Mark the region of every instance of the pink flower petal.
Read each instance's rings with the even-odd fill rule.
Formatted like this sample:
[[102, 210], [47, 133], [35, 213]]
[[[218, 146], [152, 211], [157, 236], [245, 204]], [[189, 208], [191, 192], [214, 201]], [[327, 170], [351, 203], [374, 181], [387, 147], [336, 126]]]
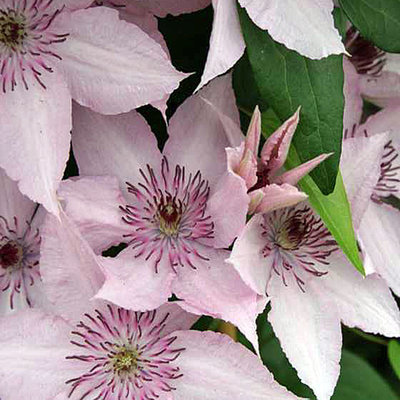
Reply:
[[9, 178], [6, 174], [4, 170], [0, 168], [0, 186], [1, 190], [0, 201], [0, 216], [6, 219], [9, 223], [13, 222], [14, 217], [17, 217], [18, 221], [18, 225], [21, 229], [21, 231], [17, 232], [19, 236], [22, 236], [26, 227], [25, 221], [31, 221], [34, 211], [37, 205], [25, 196], [19, 191], [17, 183]]
[[240, 58], [243, 54], [245, 49], [245, 43], [242, 34], [239, 20], [236, 8], [236, 2], [233, 0], [213, 0], [214, 15], [213, 26], [210, 41], [209, 50], [205, 67], [200, 83], [196, 90], [198, 90], [214, 78], [228, 71]]
[[307, 195], [299, 190], [295, 187], [286, 183], [281, 185], [273, 184], [269, 185], [259, 190], [262, 192], [263, 196], [260, 202], [254, 204], [255, 208], [250, 207], [249, 213], [265, 213], [281, 208], [295, 205], [296, 204], [307, 199]]
[[226, 131], [225, 123], [221, 121], [220, 113], [228, 117], [239, 126], [239, 116], [231, 83], [231, 74], [217, 79], [197, 94], [186, 100], [173, 116], [170, 121], [169, 131], [170, 137], [165, 146], [163, 153], [177, 164], [185, 166], [189, 172], [196, 173], [199, 169], [204, 178], [210, 182], [211, 191], [216, 186], [217, 182], [226, 171], [226, 147], [234, 147], [240, 144], [242, 137], [236, 135], [232, 136], [232, 131]]
[[119, 20], [117, 11], [104, 7], [96, 7], [64, 15], [63, 26], [70, 34], [67, 40], [58, 47], [63, 60], [60, 64], [70, 88], [74, 99], [81, 104], [105, 114], [115, 114], [125, 112], [154, 101], [160, 100], [177, 88], [180, 82], [186, 75], [175, 70], [161, 46], [135, 25]]
[[240, 5], [246, 9], [253, 22], [262, 29], [267, 30], [273, 39], [298, 52], [303, 55], [313, 59], [320, 59], [332, 54], [339, 54], [344, 52], [345, 50], [338, 32], [334, 26], [334, 22], [332, 14], [333, 8], [333, 4], [332, 0], [304, 0], [300, 3], [296, 0], [239, 0]]
[[182, 301], [178, 304], [185, 310], [193, 313], [209, 315], [215, 318], [220, 318], [230, 322], [237, 326], [258, 352], [258, 343], [255, 320], [260, 311], [259, 298], [241, 279], [239, 275], [233, 267], [225, 262], [229, 254], [227, 251], [208, 248], [199, 248], [199, 253], [210, 260], [201, 264], [199, 261], [196, 265], [197, 269], [183, 268], [178, 270], [178, 276], [173, 285], [173, 291]]
[[123, 222], [122, 218], [123, 214], [118, 207], [121, 205], [125, 205], [125, 201], [120, 190], [118, 178], [113, 177], [101, 176], [99, 177], [84, 177], [62, 181], [58, 193], [59, 197], [62, 202], [66, 213], [79, 229], [81, 234], [97, 254], [99, 254], [113, 245], [117, 245], [125, 241], [124, 234], [129, 232], [128, 225]]
[[105, 116], [78, 105], [74, 104], [73, 115], [74, 128], [72, 139], [74, 152], [81, 174], [88, 175], [115, 175], [120, 179], [121, 189], [126, 190], [125, 181], [137, 181], [142, 179], [139, 169], [149, 164], [155, 168], [161, 163], [161, 154], [158, 149], [156, 139], [143, 117], [135, 111], [117, 116]]
[[381, 107], [394, 106], [400, 106], [400, 74], [389, 71], [383, 71], [379, 77], [372, 77], [368, 75], [364, 75], [360, 76], [360, 87], [363, 97], [373, 103]]
[[327, 297], [323, 289], [319, 277], [312, 281], [308, 281], [304, 292], [298, 287], [292, 274], [287, 274], [286, 278], [287, 286], [285, 286], [280, 276], [272, 274], [267, 293], [271, 296], [271, 310], [268, 317], [275, 333], [279, 339], [282, 347], [291, 364], [295, 367], [302, 382], [310, 386], [316, 395], [318, 400], [329, 400], [332, 395], [339, 376], [342, 339], [341, 334], [340, 320], [334, 305]]
[[58, 317], [47, 316], [37, 310], [29, 310], [0, 319], [0, 396], [2, 400], [12, 400], [19, 398], [27, 400], [52, 399], [65, 388], [65, 382], [69, 377], [74, 366], [64, 358], [69, 355], [69, 339], [70, 327], [65, 321]]
[[376, 334], [380, 334], [391, 337], [400, 337], [400, 314], [395, 301], [388, 287], [382, 279], [375, 275], [371, 275], [364, 279], [350, 264], [342, 253], [338, 253], [331, 258], [329, 272], [321, 280], [328, 292], [325, 291], [325, 295], [336, 303], [340, 317], [344, 324], [351, 327], [357, 327], [365, 331]]
[[257, 357], [238, 343], [233, 342], [228, 336], [212, 332], [185, 331], [173, 333], [177, 338], [176, 343], [181, 347], [185, 348], [178, 360], [180, 371], [183, 375], [182, 379], [176, 381], [174, 396], [176, 400], [198, 399], [217, 400], [294, 400], [298, 398], [275, 382], [271, 373], [265, 368]]
[[166, 302], [172, 293], [171, 288], [172, 281], [176, 276], [165, 260], [161, 261], [157, 272], [155, 271], [153, 259], [147, 262], [140, 258], [135, 257], [136, 252], [129, 247], [114, 258], [105, 258], [102, 263], [106, 279], [105, 283], [97, 294], [95, 298], [101, 298], [112, 302], [127, 309], [144, 311], [154, 309]]
[[268, 168], [271, 175], [276, 171], [281, 168], [286, 160], [291, 141], [298, 125], [299, 119], [300, 108], [298, 108], [295, 114], [283, 123], [266, 141], [261, 152], [261, 160]]
[[343, 59], [344, 79], [344, 87], [345, 105], [343, 121], [344, 132], [344, 136], [350, 136], [354, 127], [360, 123], [362, 114], [363, 101], [361, 96], [360, 81], [359, 83], [360, 78], [355, 68], [349, 60], [345, 56]]
[[63, 212], [60, 212], [60, 220], [49, 214], [42, 227], [41, 262], [41, 273], [48, 298], [54, 303], [57, 313], [73, 321], [78, 320], [83, 313], [87, 312], [90, 299], [96, 294], [104, 281], [104, 277], [100, 269], [99, 261], [87, 243], [82, 237], [78, 230]]
[[400, 262], [399, 258], [400, 238], [400, 211], [386, 204], [377, 204], [371, 201], [364, 215], [359, 228], [358, 233], [362, 248], [365, 251], [368, 261], [371, 265], [369, 269], [373, 269], [386, 280], [387, 284], [391, 287], [396, 294], [400, 297]]
[[246, 185], [242, 178], [233, 173], [228, 170], [221, 179], [216, 190], [209, 198], [207, 206], [207, 210], [214, 224], [214, 238], [213, 245], [217, 248], [227, 248], [241, 232], [246, 224], [246, 218], [249, 201]]
[[257, 214], [250, 219], [241, 235], [239, 236], [234, 245], [230, 256], [227, 262], [233, 265], [247, 285], [260, 295], [265, 295], [268, 281], [270, 277], [272, 259], [263, 256], [262, 251], [267, 243], [262, 235], [264, 230], [261, 226], [264, 220], [262, 215]]
[[59, 212], [56, 195], [57, 186], [61, 180], [69, 154], [71, 122], [71, 99], [68, 90], [59, 75], [54, 73], [46, 75], [46, 91], [37, 83], [32, 83], [27, 91], [22, 86], [14, 91], [0, 96], [0, 106], [2, 111], [0, 115], [0, 165], [12, 179], [18, 182], [20, 191], [36, 202], [43, 204], [49, 212], [56, 214]]
[[157, 16], [160, 17], [164, 17], [168, 14], [177, 15], [181, 14], [194, 12], [204, 8], [210, 4], [210, 0], [187, 0], [183, 1], [169, 0], [133, 0], [133, 1], [142, 5]]
[[310, 172], [331, 155], [334, 153], [328, 154], [322, 154], [316, 157], [309, 161], [304, 163], [293, 169], [286, 172], [274, 179], [274, 182], [279, 183], [286, 183], [291, 185], [295, 185], [306, 175]]
[[341, 160], [341, 170], [348, 198], [350, 202], [352, 211], [352, 217], [355, 228], [359, 226], [364, 213], [369, 203], [372, 194], [380, 176], [381, 171], [380, 166], [385, 144], [387, 143], [389, 135], [385, 133], [366, 138], [362, 137], [348, 138], [343, 142]]

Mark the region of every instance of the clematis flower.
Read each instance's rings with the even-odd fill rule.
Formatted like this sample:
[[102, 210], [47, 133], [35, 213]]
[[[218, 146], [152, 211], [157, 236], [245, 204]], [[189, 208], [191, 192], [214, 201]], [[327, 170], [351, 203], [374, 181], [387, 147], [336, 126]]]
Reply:
[[364, 264], [367, 273], [377, 273], [385, 279], [387, 283], [397, 295], [400, 295], [400, 269], [397, 256], [400, 243], [400, 236], [398, 231], [400, 224], [400, 211], [386, 201], [390, 198], [399, 200], [400, 184], [400, 170], [399, 155], [400, 149], [399, 134], [400, 130], [399, 107], [386, 107], [385, 109], [372, 116], [363, 124], [359, 126], [346, 136], [343, 145], [343, 153], [341, 161], [341, 168], [344, 180], [351, 204], [354, 224], [360, 245], [364, 255]]
[[253, 216], [235, 243], [229, 261], [253, 290], [270, 298], [271, 308], [268, 318], [288, 359], [297, 371], [301, 381], [311, 387], [319, 400], [328, 400], [333, 393], [339, 374], [342, 339], [340, 323], [369, 332], [382, 334], [389, 337], [400, 337], [400, 313], [388, 287], [382, 279], [375, 274], [364, 278], [351, 266], [321, 221], [308, 206], [303, 204]]
[[161, 46], [135, 25], [120, 20], [117, 11], [104, 7], [85, 9], [92, 1], [72, 0], [68, 1], [26, 0], [22, 1], [2, 0], [0, 5], [0, 99], [2, 110], [0, 118], [0, 165], [14, 181], [18, 181], [20, 190], [34, 201], [43, 204], [48, 211], [58, 214], [58, 205], [55, 193], [62, 176], [69, 153], [71, 122], [71, 99], [100, 113], [113, 114], [124, 112], [145, 104], [162, 100], [176, 88], [185, 75], [175, 70]]
[[[320, 59], [331, 54], [339, 54], [345, 52], [340, 36], [334, 25], [332, 13], [334, 6], [332, 0], [317, 1], [313, 0], [307, 0], [300, 3], [293, 0], [239, 0], [239, 4], [244, 7], [255, 24], [269, 33], [273, 39], [290, 49], [294, 50], [307, 57], [314, 59]], [[217, 76], [226, 72], [235, 64], [244, 53], [245, 45], [241, 30], [237, 9], [236, 0], [213, 0], [214, 16], [213, 27], [210, 40], [210, 48], [202, 78], [198, 89]]]
[[259, 146], [261, 131], [261, 115], [257, 106], [248, 129], [246, 138], [237, 148], [227, 148], [229, 169], [241, 177], [245, 182], [250, 200], [249, 213], [263, 213], [295, 204], [306, 199], [307, 195], [295, 187], [298, 181], [329, 156], [329, 154], [323, 154], [287, 172], [280, 172], [286, 159], [292, 139], [299, 121], [299, 110], [268, 138], [261, 151], [262, 156], [258, 157]]
[[107, 279], [97, 296], [105, 299], [125, 308], [143, 311], [153, 309], [164, 303], [173, 293], [183, 301], [180, 305], [188, 311], [224, 319], [238, 326], [257, 349], [257, 341], [255, 319], [265, 304], [240, 278], [236, 271], [224, 261], [229, 253], [225, 250], [244, 227], [248, 205], [245, 185], [241, 178], [227, 171], [225, 147], [239, 144], [243, 137], [241, 132], [226, 131], [219, 117], [204, 99], [215, 104], [237, 123], [239, 119], [229, 75], [215, 81], [197, 95], [188, 99], [170, 120], [169, 132], [170, 136], [161, 154], [157, 146], [156, 139], [141, 116], [135, 112], [117, 116], [103, 116], [80, 106], [74, 108], [73, 148], [80, 172], [84, 177], [63, 182], [59, 192], [67, 214], [73, 219], [97, 254], [123, 241], [127, 246], [116, 258], [109, 259], [103, 266]]
[[43, 278], [50, 297], [54, 304], [55, 315], [33, 310], [0, 319], [0, 394], [1, 400], [15, 400], [16, 396], [27, 400], [42, 399], [70, 400], [163, 399], [186, 399], [201, 398], [229, 400], [246, 398], [252, 400], [293, 400], [297, 398], [275, 382], [273, 377], [254, 354], [224, 335], [211, 332], [188, 331], [198, 317], [184, 311], [174, 303], [165, 304], [156, 310], [145, 312], [129, 311], [100, 300], [91, 300], [101, 285], [104, 279], [98, 267], [98, 260], [74, 226], [61, 212], [60, 221], [50, 214], [43, 228], [44, 234]]
[[40, 243], [41, 239], [39, 230], [43, 220], [44, 213], [41, 208], [19, 192], [16, 183], [7, 177], [4, 171], [0, 168], [0, 185], [1, 189], [0, 198], [0, 316], [14, 311], [32, 307], [47, 307], [48, 303], [43, 291], [39, 268], [40, 250]]
[[358, 86], [359, 95], [371, 102], [381, 107], [400, 105], [400, 56], [397, 54], [388, 53], [378, 48], [374, 44], [363, 38], [360, 34], [354, 27], [350, 27], [346, 34], [345, 44], [347, 51], [352, 55], [348, 59], [356, 70], [358, 79], [354, 80], [354, 84]]

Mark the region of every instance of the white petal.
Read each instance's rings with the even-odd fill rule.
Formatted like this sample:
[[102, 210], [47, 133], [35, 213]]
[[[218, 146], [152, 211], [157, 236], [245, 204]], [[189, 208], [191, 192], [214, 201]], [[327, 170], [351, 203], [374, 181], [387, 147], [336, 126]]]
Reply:
[[305, 292], [301, 291], [290, 272], [286, 277], [287, 286], [283, 285], [282, 278], [273, 273], [268, 288], [268, 292], [271, 297], [271, 309], [268, 318], [276, 335], [279, 339], [282, 347], [291, 364], [295, 367], [302, 382], [311, 387], [319, 400], [329, 400], [332, 395], [339, 376], [339, 365], [342, 342], [340, 320], [333, 303], [327, 298], [317, 278], [309, 280], [305, 286]]
[[321, 283], [327, 288], [326, 295], [336, 302], [339, 314], [343, 323], [351, 327], [355, 326], [369, 332], [382, 334], [391, 337], [395, 337], [400, 336], [400, 314], [396, 303], [391, 294], [389, 289], [383, 280], [377, 276], [373, 275], [363, 278], [346, 259], [343, 253], [339, 253], [333, 255], [330, 259], [329, 273], [321, 278]]
[[198, 90], [210, 81], [217, 76], [222, 74], [229, 70], [240, 58], [243, 54], [245, 49], [245, 45], [241, 30], [240, 24], [237, 12], [236, 0], [212, 0], [214, 11], [214, 17], [208, 55], [201, 81], [196, 90]]
[[161, 46], [134, 24], [119, 20], [117, 11], [104, 7], [98, 7], [76, 11], [69, 15], [65, 15], [63, 24], [70, 34], [67, 40], [58, 46], [59, 52], [63, 59], [60, 64], [72, 93], [74, 100], [98, 112], [106, 114], [115, 114], [125, 112], [154, 101], [160, 100], [177, 88], [180, 82], [186, 75], [175, 70]]
[[58, 206], [56, 196], [57, 187], [62, 178], [66, 163], [69, 156], [71, 121], [71, 100], [69, 91], [58, 74], [47, 74], [44, 80], [47, 88], [43, 89], [39, 84], [31, 83], [28, 91], [21, 87], [13, 92], [0, 96], [0, 161], [0, 165], [14, 181], [18, 181], [21, 192], [36, 202], [43, 204], [50, 213], [58, 214]]
[[338, 32], [335, 28], [332, 14], [333, 6], [332, 0], [302, 0], [301, 3], [297, 0], [238, 0], [242, 7], [245, 7], [251, 18], [260, 28], [268, 30], [273, 39], [298, 52], [303, 55], [313, 59], [319, 59], [327, 56], [331, 54], [339, 54], [344, 52], [345, 50]]

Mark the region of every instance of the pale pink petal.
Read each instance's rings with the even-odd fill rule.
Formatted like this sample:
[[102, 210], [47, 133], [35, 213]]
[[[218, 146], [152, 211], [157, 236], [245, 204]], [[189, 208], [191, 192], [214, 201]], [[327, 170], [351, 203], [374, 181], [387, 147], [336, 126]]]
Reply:
[[161, 336], [166, 336], [171, 333], [177, 331], [185, 330], [189, 330], [193, 325], [200, 317], [197, 315], [192, 314], [187, 312], [177, 305], [178, 302], [169, 302], [162, 305], [157, 309], [156, 318], [160, 320], [160, 321], [164, 319], [166, 314], [168, 314], [168, 318], [162, 331]]
[[177, 88], [180, 81], [187, 76], [175, 70], [161, 46], [135, 25], [118, 19], [118, 11], [105, 7], [96, 7], [64, 15], [63, 26], [70, 34], [67, 40], [58, 46], [59, 52], [63, 59], [60, 65], [71, 90], [73, 98], [82, 105], [89, 107], [98, 112], [106, 114], [115, 114], [125, 112], [154, 101], [160, 100]]
[[379, 77], [375, 77], [367, 75], [360, 75], [360, 87], [363, 97], [373, 103], [381, 107], [386, 107], [395, 105], [400, 106], [400, 74], [388, 71], [383, 71]]
[[258, 296], [242, 281], [239, 275], [233, 267], [225, 262], [230, 252], [223, 250], [216, 250], [204, 247], [198, 249], [199, 253], [204, 257], [208, 257], [209, 261], [196, 263], [197, 269], [184, 268], [178, 269], [178, 276], [173, 285], [173, 291], [179, 299], [184, 300], [178, 304], [187, 311], [199, 314], [209, 315], [215, 318], [220, 318], [230, 322], [237, 326], [258, 352], [258, 343], [255, 320], [259, 312]]
[[385, 144], [387, 143], [389, 134], [385, 133], [368, 137], [358, 137], [346, 139], [343, 143], [341, 158], [341, 170], [348, 198], [351, 205], [353, 223], [356, 229], [360, 225], [361, 219], [370, 201], [371, 196], [379, 178], [381, 170], [380, 166]]
[[273, 184], [269, 185], [259, 190], [262, 192], [263, 196], [260, 202], [255, 204], [255, 209], [250, 208], [248, 213], [266, 213], [277, 209], [295, 205], [296, 204], [307, 199], [308, 196], [304, 193], [300, 191], [295, 187], [286, 183], [281, 185]]
[[59, 75], [54, 73], [46, 75], [46, 91], [37, 83], [32, 83], [27, 91], [21, 86], [15, 91], [1, 96], [0, 105], [1, 110], [0, 117], [0, 165], [13, 180], [18, 181], [21, 192], [36, 202], [43, 204], [50, 213], [58, 214], [58, 207], [56, 193], [58, 185], [62, 178], [66, 163], [69, 156], [71, 121], [71, 100], [69, 92]]
[[10, 223], [14, 223], [14, 217], [17, 217], [18, 221], [18, 227], [22, 230], [17, 232], [19, 236], [22, 236], [24, 231], [27, 227], [26, 223], [31, 221], [36, 206], [37, 205], [25, 196], [19, 191], [17, 183], [9, 178], [6, 174], [4, 170], [0, 168], [0, 186], [1, 190], [0, 201], [0, 216], [6, 219]]
[[169, 132], [170, 137], [165, 146], [163, 153], [176, 163], [185, 166], [189, 172], [196, 173], [199, 169], [204, 178], [208, 180], [212, 191], [217, 182], [226, 171], [226, 157], [225, 148], [238, 146], [244, 138], [226, 130], [225, 125], [220, 116], [222, 114], [229, 118], [239, 126], [239, 117], [231, 82], [231, 75], [227, 75], [215, 80], [195, 95], [186, 100], [173, 116], [170, 121]]
[[210, 216], [214, 224], [214, 235], [213, 246], [217, 248], [224, 248], [228, 247], [244, 228], [246, 221], [249, 199], [245, 182], [241, 177], [229, 171], [228, 170], [219, 182], [217, 187], [210, 197], [207, 204], [207, 212]]
[[344, 324], [351, 327], [357, 327], [365, 331], [376, 334], [380, 334], [391, 337], [400, 337], [400, 314], [395, 301], [388, 287], [382, 279], [375, 275], [371, 275], [365, 278], [355, 270], [347, 260], [343, 253], [336, 253], [330, 260], [329, 273], [321, 278], [321, 284], [323, 283], [326, 289], [324, 294], [336, 303], [340, 317]]
[[274, 179], [274, 183], [286, 183], [292, 185], [296, 185], [301, 179], [315, 168], [334, 153], [330, 153], [328, 154], [322, 154], [309, 161], [304, 163], [293, 169], [286, 172]]
[[324, 291], [318, 278], [308, 281], [303, 292], [297, 284], [292, 274], [287, 274], [286, 279], [287, 286], [285, 286], [280, 276], [272, 274], [267, 293], [271, 296], [271, 310], [267, 318], [271, 323], [274, 331], [280, 341], [283, 350], [291, 363], [295, 368], [302, 382], [308, 385], [314, 392], [319, 400], [329, 400], [332, 395], [339, 376], [342, 340], [341, 333], [340, 320], [334, 305]]
[[125, 205], [126, 201], [123, 197], [119, 187], [119, 182], [117, 178], [106, 176], [100, 176], [96, 177], [86, 177], [69, 179], [62, 182], [58, 191], [58, 195], [65, 211], [68, 216], [76, 225], [85, 239], [97, 254], [98, 254], [112, 246], [127, 240], [122, 236], [130, 231], [129, 226], [122, 219], [123, 214], [118, 207]]
[[377, 113], [370, 116], [363, 125], [360, 126], [357, 134], [361, 136], [366, 134], [369, 136], [386, 132], [391, 133], [390, 137], [396, 144], [398, 151], [400, 147], [400, 104], [396, 106], [387, 107]]
[[272, 375], [262, 364], [256, 356], [240, 344], [233, 341], [227, 336], [222, 334], [211, 332], [182, 331], [173, 334], [177, 337], [176, 344], [186, 349], [180, 355], [177, 361], [183, 377], [175, 382], [176, 390], [173, 397], [177, 400], [199, 399], [206, 400], [293, 400], [298, 398], [275, 382]]
[[81, 9], [89, 7], [95, 0], [52, 0], [52, 6], [60, 9], [65, 6], [68, 10], [72, 11]]
[[300, 3], [296, 0], [239, 0], [240, 6], [245, 7], [252, 21], [262, 29], [267, 30], [274, 40], [284, 44], [287, 47], [294, 50], [307, 57], [314, 59], [320, 59], [330, 55], [344, 53], [345, 49], [341, 41], [341, 37], [334, 26], [334, 22], [332, 14], [333, 8], [333, 0], [304, 0]]
[[244, 181], [247, 189], [252, 188], [256, 184], [258, 179], [257, 174], [257, 168], [258, 160], [250, 150], [246, 150], [244, 153], [245, 143], [243, 142], [239, 147], [231, 148], [226, 148], [228, 168], [229, 171], [236, 174], [241, 177]]
[[119, 179], [122, 190], [126, 189], [126, 181], [137, 181], [141, 179], [140, 168], [144, 168], [149, 163], [154, 169], [161, 164], [161, 154], [157, 146], [157, 141], [143, 117], [135, 111], [117, 116], [105, 116], [94, 112], [84, 107], [74, 104], [73, 111], [73, 118], [74, 128], [72, 138], [74, 152], [79, 168], [80, 173], [84, 175], [116, 175]]
[[399, 297], [400, 295], [400, 259], [398, 255], [400, 246], [400, 211], [386, 204], [377, 204], [371, 201], [364, 215], [359, 228], [358, 233], [363, 250], [366, 254], [373, 269], [385, 279], [388, 284]]
[[228, 71], [240, 58], [243, 54], [245, 49], [245, 43], [242, 34], [236, 7], [237, 7], [235, 0], [212, 0], [214, 11], [214, 18], [207, 59], [200, 83], [196, 90], [198, 90], [214, 78]]
[[249, 150], [256, 156], [258, 155], [259, 147], [261, 132], [261, 114], [258, 106], [256, 106], [254, 111], [246, 134], [245, 145], [245, 150]]
[[345, 56], [343, 59], [344, 81], [344, 88], [343, 88], [345, 100], [345, 106], [343, 120], [344, 137], [347, 137], [351, 135], [354, 126], [357, 126], [361, 120], [363, 104], [360, 87], [359, 76], [355, 68], [349, 60]]
[[284, 122], [266, 141], [261, 152], [261, 160], [269, 169], [271, 175], [280, 168], [281, 168], [286, 160], [291, 141], [298, 125], [299, 119], [300, 108], [298, 108], [294, 115]]
[[105, 283], [97, 294], [95, 298], [101, 298], [112, 302], [127, 309], [144, 311], [154, 309], [166, 302], [171, 295], [171, 285], [175, 275], [173, 271], [166, 262], [161, 261], [156, 272], [153, 260], [148, 261], [135, 257], [137, 253], [129, 247], [116, 257], [103, 259], [102, 263], [104, 272], [106, 276]]
[[206, 7], [210, 4], [210, 0], [186, 0], [182, 1], [172, 0], [133, 0], [134, 2], [144, 6], [151, 12], [160, 17], [164, 17], [168, 14], [177, 15], [187, 13], [191, 13], [202, 9]]
[[80, 234], [78, 230], [62, 211], [59, 219], [49, 214], [42, 227], [41, 236], [41, 256], [40, 265], [42, 277], [48, 298], [54, 303], [57, 313], [75, 322], [88, 309], [90, 299], [97, 293], [104, 281], [104, 276], [100, 269], [99, 261], [87, 243]]
[[36, 310], [29, 310], [0, 319], [0, 399], [5, 400], [25, 399], [23, 400], [52, 399], [60, 392], [65, 389], [65, 382], [70, 376], [73, 366], [65, 357], [70, 355], [69, 340], [70, 327], [65, 321], [58, 317], [48, 316]]
[[264, 220], [262, 215], [254, 215], [247, 224], [244, 230], [235, 242], [230, 256], [227, 262], [232, 264], [246, 284], [260, 295], [265, 295], [266, 291], [267, 283], [269, 279], [271, 270], [271, 261], [269, 257], [264, 257], [262, 251], [266, 245], [266, 241], [262, 234], [264, 230], [262, 226]]

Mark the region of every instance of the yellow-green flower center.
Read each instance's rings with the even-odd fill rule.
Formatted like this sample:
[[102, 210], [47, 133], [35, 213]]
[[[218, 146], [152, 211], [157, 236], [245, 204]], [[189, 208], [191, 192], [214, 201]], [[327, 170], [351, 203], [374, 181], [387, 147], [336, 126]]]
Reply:
[[113, 368], [115, 372], [119, 374], [122, 373], [131, 373], [137, 370], [138, 364], [138, 355], [137, 351], [133, 349], [129, 349], [123, 346], [112, 358]]
[[1, 42], [8, 47], [14, 48], [22, 46], [23, 42], [27, 35], [26, 30], [26, 21], [24, 16], [11, 11], [7, 14], [0, 14], [0, 42]]
[[172, 202], [170, 202], [165, 205], [159, 207], [158, 214], [159, 228], [161, 232], [168, 236], [175, 236], [179, 233], [179, 229], [181, 218], [181, 210], [179, 206]]
[[299, 247], [300, 244], [306, 233], [307, 228], [305, 224], [301, 220], [297, 218], [291, 218], [282, 225], [276, 235], [275, 240], [278, 245], [282, 248], [286, 250], [293, 250]]

